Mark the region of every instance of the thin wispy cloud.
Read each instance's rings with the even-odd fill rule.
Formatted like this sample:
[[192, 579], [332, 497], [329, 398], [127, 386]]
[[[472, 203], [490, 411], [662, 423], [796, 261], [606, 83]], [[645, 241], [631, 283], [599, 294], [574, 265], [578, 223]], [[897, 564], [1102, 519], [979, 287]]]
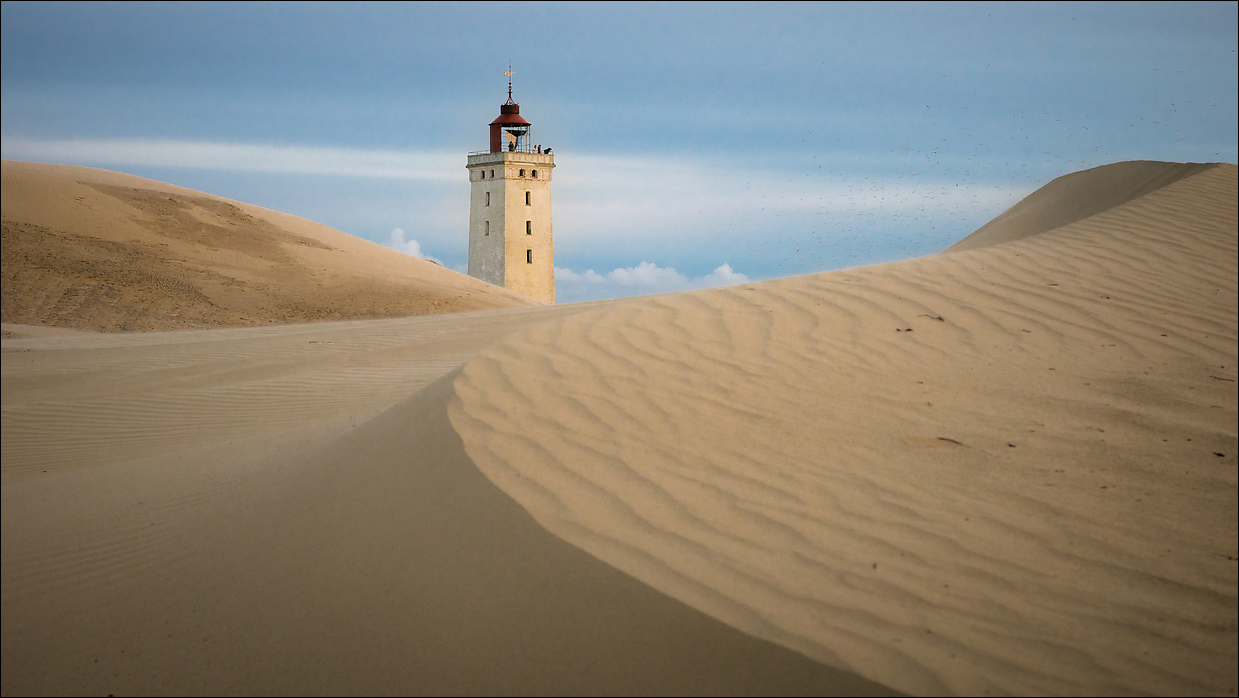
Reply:
[[[560, 158], [556, 192], [569, 209], [583, 206], [591, 216], [611, 220], [625, 217], [633, 211], [655, 212], [664, 219], [699, 219], [700, 214], [721, 210], [781, 208], [829, 211], [894, 210], [965, 204], [1002, 205], [1027, 192], [1024, 188], [979, 185], [961, 188], [957, 182], [939, 182], [914, 172], [902, 175], [856, 179], [786, 170], [737, 167], [735, 163], [671, 156], [623, 156], [583, 154]], [[464, 182], [463, 152], [374, 150], [309, 146], [144, 139], [39, 139], [4, 137], [0, 139], [0, 154], [7, 159], [112, 166], [151, 167]]]
[[461, 154], [453, 153], [357, 149], [290, 145], [222, 143], [190, 141], [134, 139], [81, 139], [47, 140], [4, 137], [0, 142], [0, 151], [5, 159], [121, 167], [153, 167], [250, 172], [260, 172], [421, 180], [450, 180], [461, 177]]
[[[786, 169], [745, 167], [741, 164], [701, 159], [567, 154], [558, 159], [554, 185], [556, 250], [565, 259], [582, 260], [565, 266], [623, 268], [641, 259], [663, 266], [683, 265], [700, 274], [709, 255], [745, 260], [744, 271], [760, 278], [856, 265], [866, 261], [860, 250], [882, 246], [870, 261], [885, 261], [939, 251], [1028, 195], [1034, 187], [995, 183], [945, 181], [914, 170], [852, 177], [788, 163]], [[627, 263], [606, 265], [607, 258]]]
[[958, 179], [945, 179], [904, 167], [905, 171], [879, 176], [846, 176], [803, 167], [803, 163], [790, 163], [784, 168], [745, 167], [732, 160], [718, 161], [706, 158], [594, 155], [561, 155], [555, 176], [561, 190], [588, 193], [588, 197], [578, 197], [594, 212], [608, 217], [631, 209], [667, 211], [672, 209], [697, 221], [699, 214], [722, 209], [759, 209], [775, 206], [783, 209], [840, 212], [871, 210], [897, 211], [960, 205], [1007, 205], [1030, 192], [1032, 188], [1001, 183], [970, 182], [962, 186]]

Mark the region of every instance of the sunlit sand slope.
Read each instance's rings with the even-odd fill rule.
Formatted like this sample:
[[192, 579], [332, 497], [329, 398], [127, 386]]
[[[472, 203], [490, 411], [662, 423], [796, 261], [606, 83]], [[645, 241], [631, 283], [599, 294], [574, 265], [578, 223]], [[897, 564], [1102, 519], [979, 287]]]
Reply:
[[113, 332], [277, 324], [281, 323], [405, 316], [531, 305], [535, 301], [444, 268], [294, 216], [134, 176], [83, 167], [6, 161], [2, 162], [2, 309], [4, 322]]
[[[550, 531], [648, 584], [745, 631], [901, 690], [919, 693], [1235, 693], [1237, 664], [1236, 167], [1222, 165], [1177, 178], [1120, 203], [1100, 200], [1067, 202], [1088, 214], [1061, 227], [1001, 243], [882, 266], [615, 304], [532, 327], [491, 347], [464, 365], [448, 413], [472, 461]], [[1149, 177], [1143, 163], [1105, 171], [1112, 192]]]

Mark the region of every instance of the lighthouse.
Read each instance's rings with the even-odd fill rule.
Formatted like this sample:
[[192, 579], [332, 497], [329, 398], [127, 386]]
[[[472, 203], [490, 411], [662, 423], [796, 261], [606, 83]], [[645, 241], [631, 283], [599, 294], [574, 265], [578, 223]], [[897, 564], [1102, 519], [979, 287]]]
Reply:
[[550, 186], [555, 160], [549, 149], [532, 143], [531, 123], [521, 116], [520, 107], [513, 99], [509, 70], [508, 100], [500, 106], [500, 114], [489, 126], [489, 150], [469, 153], [467, 164], [471, 186], [468, 272], [471, 276], [551, 304], [555, 302], [554, 268]]

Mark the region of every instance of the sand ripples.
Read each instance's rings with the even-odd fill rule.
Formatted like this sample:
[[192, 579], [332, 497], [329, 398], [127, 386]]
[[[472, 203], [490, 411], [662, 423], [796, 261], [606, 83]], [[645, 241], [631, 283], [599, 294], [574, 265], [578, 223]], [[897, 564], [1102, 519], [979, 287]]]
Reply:
[[1235, 499], [1236, 397], [1235, 168], [1221, 167], [1189, 177], [1128, 203], [1050, 232], [1002, 245], [856, 270], [617, 304], [525, 330], [472, 359], [460, 373], [449, 415], [478, 466], [549, 530], [648, 583], [739, 628], [897, 688], [915, 692], [1233, 692], [1236, 645]]

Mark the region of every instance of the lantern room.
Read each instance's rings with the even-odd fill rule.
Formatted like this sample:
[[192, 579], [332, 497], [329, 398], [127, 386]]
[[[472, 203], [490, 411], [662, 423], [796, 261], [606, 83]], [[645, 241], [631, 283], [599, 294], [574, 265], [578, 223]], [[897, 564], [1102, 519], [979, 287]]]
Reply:
[[512, 101], [509, 93], [509, 100], [501, 106], [501, 114], [490, 125], [490, 153], [505, 152], [534, 152], [531, 142], [530, 128], [531, 124], [520, 115], [519, 105]]

